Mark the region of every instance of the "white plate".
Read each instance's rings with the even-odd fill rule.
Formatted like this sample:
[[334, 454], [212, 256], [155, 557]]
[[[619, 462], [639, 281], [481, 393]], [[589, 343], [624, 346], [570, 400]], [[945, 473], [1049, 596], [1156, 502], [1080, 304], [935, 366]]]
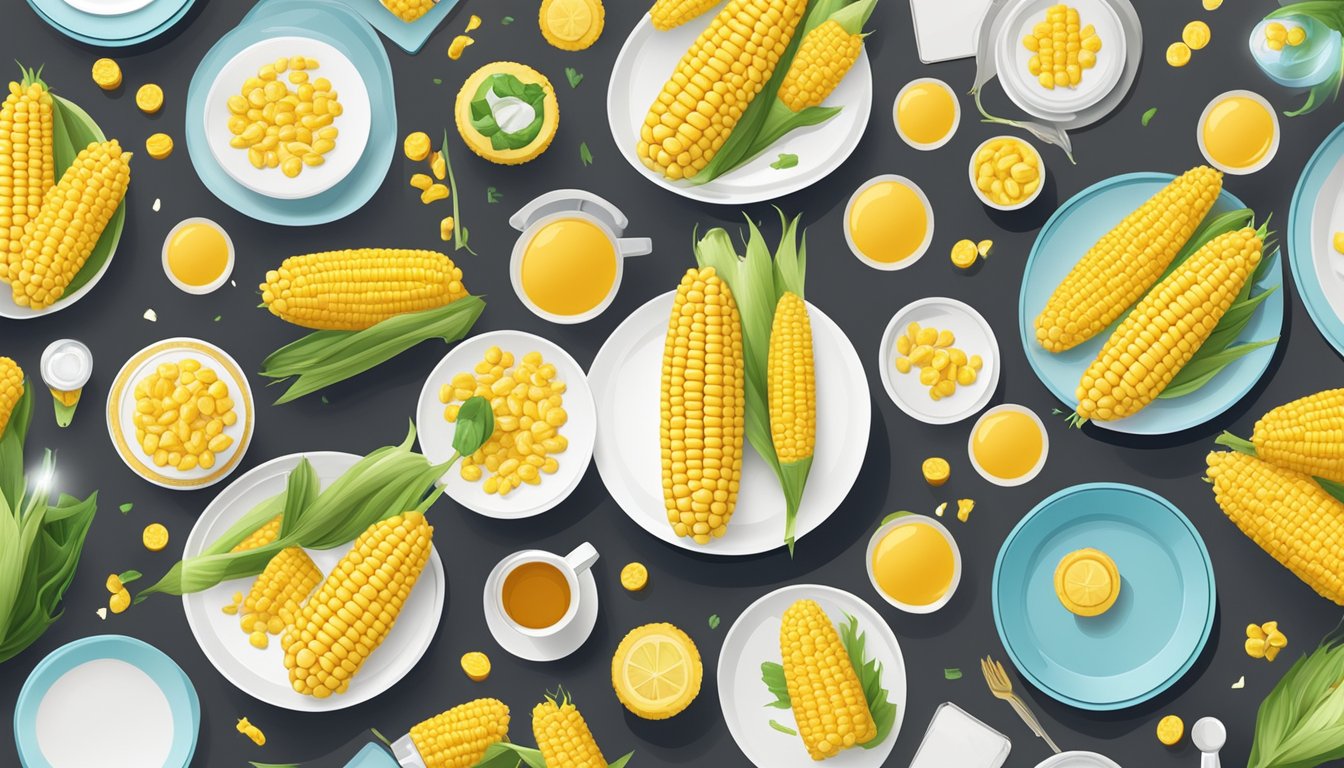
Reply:
[[432, 463], [446, 462], [455, 453], [452, 444], [456, 426], [443, 419], [444, 406], [439, 399], [440, 387], [461, 372], [471, 372], [492, 345], [513, 353], [518, 363], [527, 352], [541, 352], [544, 362], [555, 365], [558, 379], [567, 385], [562, 402], [569, 419], [559, 430], [568, 441], [567, 451], [555, 455], [560, 467], [554, 475], [543, 475], [539, 485], [525, 484], [504, 496], [483, 492], [483, 481], [472, 482], [463, 479], [456, 463], [441, 480], [449, 498], [479, 514], [498, 519], [517, 519], [541, 514], [563, 501], [579, 484], [591, 460], [597, 427], [593, 397], [583, 370], [568, 353], [551, 341], [525, 332], [508, 330], [481, 334], [461, 342], [441, 360], [431, 373], [420, 394], [416, 412], [416, 425], [422, 452]]
[[146, 7], [155, 0], [63, 0], [66, 4], [78, 11], [99, 16], [113, 16], [129, 14]]
[[[725, 535], [704, 545], [675, 535], [667, 519], [662, 493], [659, 439], [659, 394], [664, 343], [674, 292], [668, 292], [647, 302], [623, 321], [605, 342], [590, 367], [589, 380], [600, 412], [595, 459], [604, 484], [624, 513], [652, 535], [674, 546], [710, 555], [735, 556], [765, 553], [784, 544], [785, 500], [774, 473], [745, 440], [738, 501]], [[846, 498], [864, 461], [870, 427], [871, 405], [866, 376], [854, 347], [840, 328], [814, 305], [808, 304], [814, 337], [818, 429], [814, 461], [796, 521], [796, 540], [800, 540], [824, 522]]]
[[[720, 204], [745, 204], [778, 198], [814, 184], [835, 170], [855, 149], [867, 126], [873, 100], [873, 79], [866, 48], [824, 105], [844, 107], [840, 113], [818, 126], [801, 128], [786, 135], [749, 162], [710, 182], [698, 186], [684, 181], [673, 182], [644, 166], [635, 153], [641, 127], [650, 106], [684, 54], [718, 12], [717, 7], [692, 22], [665, 32], [655, 31], [647, 14], [640, 19], [619, 53], [609, 81], [607, 112], [611, 132], [619, 151], [638, 173], [664, 189], [697, 201]], [[770, 168], [782, 152], [798, 155], [798, 165], [787, 169]], [[770, 94], [760, 93], [756, 98], [769, 98]]]
[[[908, 304], [896, 313], [888, 324], [880, 343], [877, 365], [885, 388], [892, 401], [909, 416], [927, 424], [951, 424], [965, 419], [979, 411], [989, 402], [998, 384], [1000, 373], [1000, 356], [996, 338], [988, 323], [975, 309], [964, 303], [951, 298], [929, 297]], [[955, 337], [955, 347], [963, 350], [968, 357], [978, 353], [984, 362], [975, 382], [969, 386], [959, 386], [952, 396], [934, 402], [929, 396], [928, 387], [920, 383], [917, 367], [902, 375], [895, 368], [897, 338], [902, 335], [910, 322], [951, 331]]]
[[[279, 637], [272, 637], [268, 649], [254, 649], [240, 628], [238, 615], [225, 615], [220, 608], [231, 603], [234, 592], [248, 593], [255, 577], [226, 581], [208, 590], [183, 596], [183, 606], [190, 628], [201, 649], [223, 678], [245, 693], [268, 704], [290, 710], [311, 712], [340, 710], [362, 703], [386, 691], [412, 670], [434, 638], [441, 618], [447, 586], [441, 559], [435, 549], [385, 641], [371, 654], [351, 681], [348, 692], [321, 699], [296, 693], [289, 682]], [[324, 451], [282, 456], [250, 470], [221, 491], [201, 514], [184, 547], [184, 557], [195, 556], [260, 502], [285, 491], [289, 471], [307, 457], [323, 488], [327, 487], [361, 459], [351, 454]], [[326, 574], [345, 556], [348, 546], [329, 550], [308, 550], [314, 562]]]
[[[502, 649], [514, 656], [530, 661], [544, 663], [555, 661], [569, 656], [578, 651], [590, 636], [595, 626], [599, 610], [599, 595], [591, 568], [579, 574], [580, 597], [578, 610], [569, 625], [554, 635], [547, 637], [530, 637], [514, 629], [498, 609], [498, 602], [492, 594], [484, 595], [484, 613], [487, 626], [495, 640]], [[486, 584], [492, 583], [494, 578], [487, 578]]]
[[767, 661], [780, 662], [780, 630], [783, 612], [798, 599], [815, 600], [838, 627], [847, 613], [858, 619], [859, 630], [866, 635], [866, 653], [882, 665], [881, 682], [897, 709], [894, 724], [885, 741], [871, 749], [850, 748], [825, 761], [825, 766], [845, 768], [877, 768], [883, 766], [899, 735], [906, 708], [907, 681], [903, 656], [895, 635], [879, 614], [863, 600], [843, 590], [821, 585], [803, 584], [783, 587], [760, 598], [741, 613], [727, 633], [718, 659], [717, 682], [721, 709], [731, 735], [746, 757], [759, 768], [810, 768], [815, 765], [799, 738], [777, 731], [768, 724], [772, 718], [789, 727], [796, 725], [791, 711], [766, 707], [773, 699], [761, 680], [760, 663]]
[[1038, 764], [1035, 768], [1121, 768], [1118, 764], [1103, 755], [1084, 751], [1070, 751], [1057, 754]]
[[1340, 254], [1333, 246], [1334, 233], [1344, 231], [1344, 157], [1330, 171], [1312, 207], [1310, 243], [1311, 260], [1314, 266], [1316, 279], [1320, 289], [1337, 318], [1344, 319], [1344, 254]]
[[[236, 361], [219, 347], [199, 339], [176, 337], [151, 344], [133, 355], [118, 372], [109, 391], [106, 412], [109, 434], [118, 455], [129, 468], [142, 478], [156, 485], [175, 490], [195, 490], [213, 485], [224, 479], [237, 467], [247, 450], [254, 430], [254, 402], [246, 376]], [[196, 359], [205, 367], [209, 367], [226, 383], [238, 417], [236, 424], [224, 428], [223, 433], [235, 439], [230, 447], [217, 455], [215, 465], [209, 469], [197, 467], [187, 471], [155, 466], [137, 441], [133, 419], [136, 407], [135, 388], [138, 382], [163, 363], [177, 363], [186, 358]]]
[[[369, 96], [363, 78], [347, 57], [331, 45], [311, 38], [288, 36], [260, 41], [242, 50], [225, 64], [210, 87], [203, 116], [205, 137], [213, 157], [228, 176], [253, 192], [273, 198], [291, 200], [313, 197], [329, 189], [344, 179], [358, 164], [369, 139], [371, 116]], [[247, 151], [229, 146], [233, 136], [226, 125], [231, 114], [227, 105], [229, 97], [239, 94], [244, 81], [257, 75], [258, 68], [279, 58], [302, 54], [321, 63], [318, 69], [308, 71], [313, 79], [327, 77], [344, 111], [332, 123], [340, 131], [335, 148], [324, 156], [325, 164], [315, 167], [305, 166], [297, 178], [288, 178], [279, 168], [257, 169], [250, 164]]]
[[1044, 17], [1046, 9], [1055, 4], [1050, 0], [1019, 0], [1018, 4], [1006, 10], [1006, 17], [995, 46], [996, 67], [1005, 90], [1013, 101], [1030, 113], [1044, 119], [1075, 114], [1097, 104], [1115, 88], [1123, 72], [1127, 45], [1120, 21], [1114, 9], [1105, 0], [1081, 0], [1073, 5], [1079, 10], [1082, 25], [1093, 25], [1102, 41], [1102, 49], [1098, 54], [1096, 67], [1085, 71], [1082, 82], [1077, 88], [1043, 89], [1027, 71], [1028, 63], [1033, 54], [1022, 45], [1022, 40]]

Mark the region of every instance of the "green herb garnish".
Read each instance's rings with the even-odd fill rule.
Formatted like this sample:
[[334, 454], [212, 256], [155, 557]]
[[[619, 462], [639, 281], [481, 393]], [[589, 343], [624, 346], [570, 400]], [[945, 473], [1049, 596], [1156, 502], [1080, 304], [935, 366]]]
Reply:
[[123, 515], [129, 513], [133, 508], [133, 504], [128, 502], [129, 503], [124, 503], [119, 506], [120, 511]]
[[572, 67], [565, 67], [564, 72], [571, 88], [576, 88], [582, 81], [585, 76]]
[[710, 629], [717, 629], [720, 624], [720, 618], [716, 613], [708, 617], [708, 625]]
[[780, 153], [777, 160], [771, 163], [770, 166], [775, 169], [785, 169], [794, 167], [798, 165], [798, 157], [796, 154], [784, 153]]
[[780, 723], [774, 719], [770, 719], [768, 723], [772, 729], [788, 735], [797, 736], [798, 734], [796, 730]]
[[587, 142], [581, 142], [579, 149], [581, 162], [585, 167], [590, 166], [593, 162], [593, 157], [586, 143]]
[[946, 681], [958, 680], [962, 678], [962, 671], [958, 668], [944, 668], [944, 675]]
[[487, 196], [487, 204], [493, 204], [498, 203], [502, 198], [502, 194], [498, 192], [496, 188], [492, 186], [488, 187], [486, 192]]
[[118, 580], [124, 585], [135, 581], [142, 578], [143, 574], [137, 570], [128, 570], [118, 574]]
[[514, 17], [506, 15], [502, 18], [501, 23], [504, 25], [508, 25], [514, 22]]
[[1141, 124], [1143, 127], [1147, 127], [1152, 119], [1158, 111], [1156, 107], [1151, 107], [1142, 114], [1141, 120]]
[[[470, 121], [474, 130], [489, 139], [494, 150], [522, 149], [532, 143], [540, 133], [545, 117], [546, 90], [538, 83], [524, 83], [511, 74], [500, 73], [487, 77], [478, 88], [470, 104]], [[520, 130], [505, 132], [496, 121], [493, 106], [489, 99], [490, 94], [499, 100], [514, 99], [532, 108], [534, 118]]]

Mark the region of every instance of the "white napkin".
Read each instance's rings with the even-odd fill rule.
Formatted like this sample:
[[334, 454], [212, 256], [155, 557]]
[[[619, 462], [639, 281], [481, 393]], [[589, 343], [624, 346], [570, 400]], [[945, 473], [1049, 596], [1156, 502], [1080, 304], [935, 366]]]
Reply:
[[976, 47], [976, 31], [990, 4], [990, 0], [910, 0], [919, 58], [924, 64], [974, 56]]

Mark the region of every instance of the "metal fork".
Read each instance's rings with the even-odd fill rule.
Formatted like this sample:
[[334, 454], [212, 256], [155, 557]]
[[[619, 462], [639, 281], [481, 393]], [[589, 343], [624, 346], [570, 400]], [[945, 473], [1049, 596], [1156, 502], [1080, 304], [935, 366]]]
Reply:
[[981, 662], [982, 671], [990, 690], [995, 697], [1008, 702], [1022, 719], [1037, 736], [1043, 739], [1056, 754], [1062, 752], [1045, 731], [1042, 725], [1023, 700], [1012, 691], [1012, 683], [1001, 663], [985, 657]]

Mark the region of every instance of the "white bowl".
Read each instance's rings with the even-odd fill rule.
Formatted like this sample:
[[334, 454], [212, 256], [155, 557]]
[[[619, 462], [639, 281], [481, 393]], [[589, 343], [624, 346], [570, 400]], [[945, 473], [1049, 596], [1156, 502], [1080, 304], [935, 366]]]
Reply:
[[[955, 92], [945, 81], [937, 78], [926, 77], [914, 79], [901, 88], [893, 102], [893, 122], [899, 137], [909, 146], [919, 151], [929, 151], [937, 149], [948, 143], [956, 133], [959, 127], [961, 115], [961, 108]], [[954, 117], [953, 122], [947, 133], [941, 138], [934, 142], [928, 143], [919, 143], [906, 136], [901, 128], [898, 113], [900, 101], [910, 88], [923, 84], [933, 84], [943, 89], [952, 100], [954, 107]]]
[[[232, 239], [224, 228], [212, 220], [202, 217], [191, 217], [183, 220], [173, 227], [164, 239], [161, 256], [163, 270], [169, 281], [178, 289], [188, 294], [203, 295], [211, 293], [219, 288], [228, 280], [235, 265], [235, 249]], [[227, 248], [227, 259], [225, 267], [221, 274], [216, 280], [204, 285], [191, 285], [183, 282], [174, 275], [169, 265], [169, 244], [182, 228], [194, 224], [203, 224], [215, 228], [224, 238]]]
[[[845, 210], [843, 226], [846, 242], [853, 254], [861, 261], [872, 268], [885, 271], [896, 271], [904, 269], [914, 264], [925, 254], [931, 243], [934, 231], [934, 214], [928, 197], [918, 185], [907, 177], [893, 174], [882, 174], [868, 180], [858, 187], [848, 200]], [[862, 253], [853, 241], [850, 225], [850, 218], [854, 204], [861, 194], [874, 185], [883, 182], [895, 182], [905, 185], [914, 191], [923, 205], [927, 221], [926, 234], [920, 246], [909, 256], [897, 262], [883, 262], [875, 260]]]
[[[1038, 150], [1026, 140], [1019, 137], [1006, 135], [1000, 135], [991, 137], [978, 145], [971, 155], [968, 164], [968, 176], [971, 189], [979, 200], [988, 207], [1002, 211], [1013, 211], [1021, 209], [1029, 205], [1038, 198], [1046, 183], [1046, 166], [1043, 158]], [[1019, 141], [1031, 151], [1036, 156], [1039, 175], [1039, 182], [1035, 191], [1027, 198], [1018, 203], [1006, 206], [998, 204], [985, 196], [976, 184], [976, 158], [982, 149], [991, 143], [1003, 139], [1014, 139]]]
[[[1206, 105], [1196, 124], [1196, 137], [1199, 150], [1210, 165], [1223, 172], [1232, 175], [1246, 175], [1254, 173], [1266, 167], [1274, 158], [1279, 148], [1282, 134], [1276, 111], [1266, 99], [1257, 93], [1251, 91], [1238, 89], [1224, 92], [1216, 96]], [[1265, 109], [1270, 116], [1273, 127], [1273, 135], [1270, 147], [1261, 160], [1251, 166], [1241, 167], [1227, 166], [1215, 160], [1206, 148], [1204, 138], [1204, 126], [1212, 108], [1220, 102], [1233, 97], [1242, 97], [1250, 99]]]
[[[967, 444], [969, 460], [976, 471], [981, 477], [993, 484], [1003, 487], [1013, 487], [1025, 484], [1035, 478], [1045, 465], [1049, 450], [1049, 438], [1043, 422], [1035, 412], [1021, 405], [1005, 403], [986, 410], [971, 429]], [[1026, 474], [1016, 478], [1004, 478], [991, 474], [981, 466], [976, 459], [974, 449], [975, 436], [984, 420], [1000, 412], [1017, 412], [1028, 416], [1033, 420], [1040, 431], [1042, 442], [1041, 452], [1037, 462]]]
[[[206, 141], [214, 158], [227, 175], [251, 191], [271, 198], [291, 200], [313, 197], [330, 189], [348, 176], [362, 157], [369, 138], [371, 123], [371, 107], [365, 82], [353, 63], [339, 50], [324, 42], [299, 36], [285, 36], [260, 41], [242, 50], [223, 66], [208, 92], [203, 118]], [[325, 155], [323, 165], [314, 167], [305, 166], [299, 176], [290, 179], [278, 168], [255, 169], [249, 161], [247, 151], [229, 146], [233, 136], [226, 125], [231, 114], [226, 103], [230, 96], [237, 95], [247, 78], [254, 77], [261, 66], [279, 58], [301, 55], [318, 60], [320, 67], [309, 72], [331, 81], [344, 112], [332, 121], [340, 132], [334, 149]]]
[[[881, 380], [891, 400], [908, 415], [926, 424], [949, 424], [964, 420], [986, 406], [997, 387], [1000, 374], [1000, 354], [994, 332], [985, 319], [972, 307], [955, 299], [940, 297], [930, 297], [907, 304], [894, 315], [886, 327], [878, 351], [878, 365]], [[953, 395], [934, 402], [928, 395], [928, 387], [920, 383], [916, 369], [903, 375], [895, 370], [896, 340], [911, 321], [941, 329], [951, 330], [957, 338], [956, 346], [966, 351], [967, 355], [980, 354], [983, 364], [975, 382], [968, 386], [959, 386]]]
[[1122, 76], [1127, 56], [1127, 41], [1116, 10], [1107, 0], [1079, 0], [1073, 4], [1078, 7], [1083, 25], [1093, 24], [1103, 44], [1096, 66], [1086, 72], [1082, 83], [1076, 88], [1045, 89], [1027, 72], [1027, 65], [1033, 54], [1022, 45], [1022, 38], [1039, 22], [1043, 20], [1046, 9], [1053, 4], [1053, 0], [1020, 0], [1009, 10], [994, 49], [996, 67], [1002, 87], [1011, 100], [1029, 114], [1045, 119], [1063, 115], [1075, 115], [1100, 103], [1115, 89]]
[[[949, 602], [958, 588], [962, 573], [962, 558], [958, 545], [949, 530], [940, 522], [934, 518], [919, 514], [907, 513], [883, 523], [870, 538], [865, 555], [865, 565], [870, 582], [875, 591], [889, 604], [905, 612], [915, 614], [928, 614], [939, 610]], [[894, 528], [913, 524], [926, 524], [938, 531], [947, 542], [952, 551], [954, 563], [954, 571], [947, 590], [937, 601], [924, 605], [907, 604], [896, 600], [882, 590], [873, 571], [873, 556], [878, 543]]]

